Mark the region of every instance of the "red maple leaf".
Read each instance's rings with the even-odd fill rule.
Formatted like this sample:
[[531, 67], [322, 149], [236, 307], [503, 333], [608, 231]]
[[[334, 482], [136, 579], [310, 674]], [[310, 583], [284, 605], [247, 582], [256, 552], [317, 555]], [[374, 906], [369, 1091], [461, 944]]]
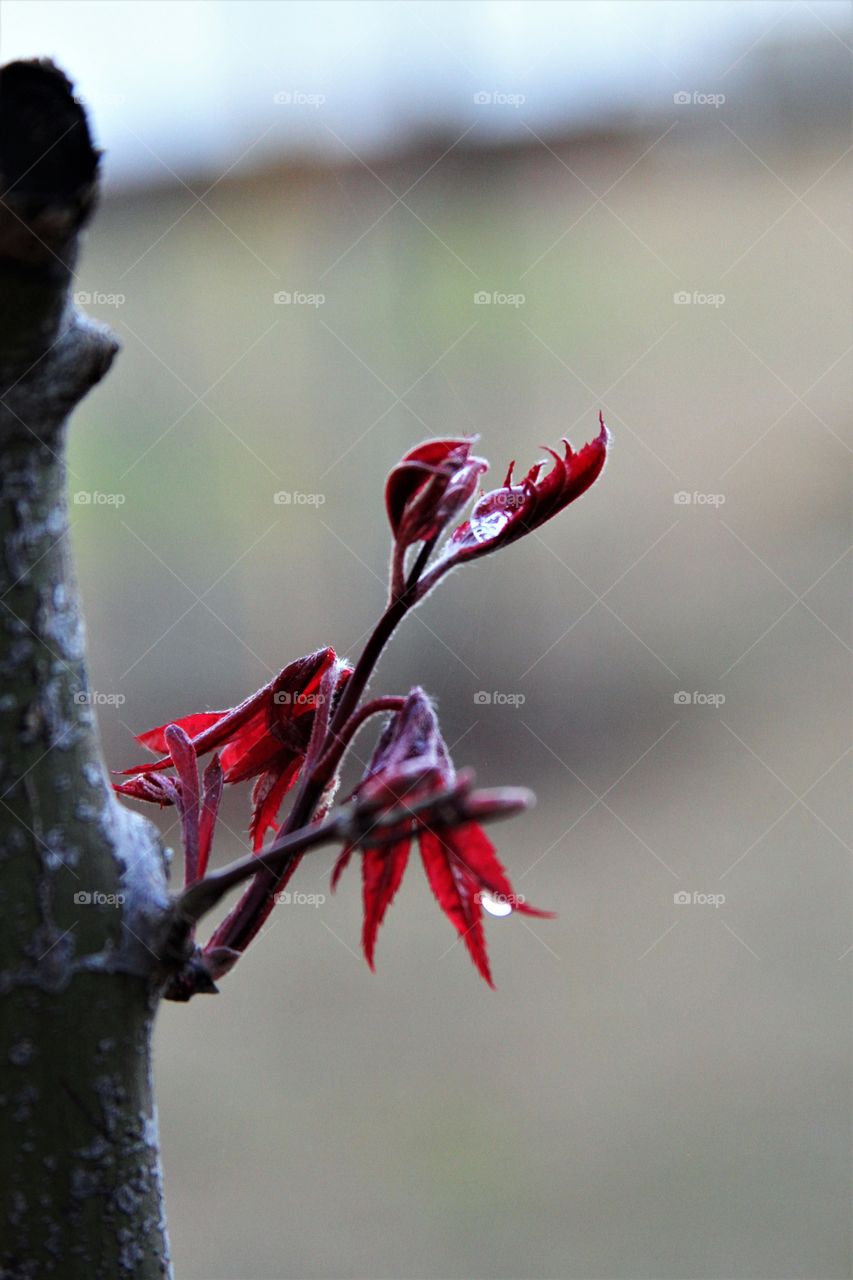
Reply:
[[277, 815], [285, 796], [299, 776], [311, 736], [324, 676], [334, 668], [338, 693], [352, 671], [349, 665], [338, 659], [333, 649], [325, 648], [291, 663], [273, 680], [236, 707], [222, 711], [195, 713], [147, 731], [136, 738], [143, 746], [157, 753], [170, 752], [157, 760], [123, 771], [134, 776], [127, 783], [115, 784], [115, 789], [124, 794], [162, 804], [171, 802], [167, 791], [158, 790], [151, 775], [174, 766], [167, 735], [173, 725], [183, 731], [197, 757], [218, 749], [225, 783], [233, 784], [257, 777], [252, 796], [252, 815], [249, 830], [254, 850], [261, 850], [267, 831], [276, 825]]
[[514, 460], [509, 466], [503, 487], [484, 494], [475, 505], [470, 518], [456, 528], [445, 543], [434, 566], [420, 581], [417, 591], [417, 599], [426, 595], [443, 575], [456, 566], [501, 548], [537, 529], [583, 494], [598, 478], [605, 464], [610, 437], [602, 415], [599, 414], [600, 431], [598, 436], [576, 453], [565, 439], [563, 456], [548, 448], [554, 463], [543, 477], [544, 461], [534, 464], [520, 483], [513, 483]]
[[[446, 797], [458, 780], [440, 731], [435, 713], [422, 689], [415, 688], [384, 730], [365, 775], [354, 792], [354, 799], [363, 806], [367, 816], [418, 804], [418, 813], [402, 817], [400, 824], [372, 844], [368, 833], [361, 839], [364, 916], [363, 949], [372, 969], [377, 932], [402, 880], [407, 865], [412, 838], [417, 838], [427, 879], [438, 902], [459, 933], [482, 977], [493, 986], [482, 925], [483, 899], [494, 900], [524, 914], [542, 917], [550, 915], [528, 906], [522, 895], [516, 894], [488, 838], [478, 823], [467, 820], [455, 826], [438, 804], [434, 814], [421, 806], [429, 794]], [[333, 890], [357, 846], [351, 843], [342, 852], [332, 872]]]

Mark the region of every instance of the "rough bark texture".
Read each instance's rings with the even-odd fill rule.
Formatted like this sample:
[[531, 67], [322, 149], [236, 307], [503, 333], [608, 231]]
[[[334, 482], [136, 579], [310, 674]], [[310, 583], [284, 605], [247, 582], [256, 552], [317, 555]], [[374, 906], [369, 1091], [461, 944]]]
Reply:
[[60, 1276], [67, 1280], [113, 1280], [169, 1276], [150, 1065], [150, 1032], [163, 977], [156, 959], [169, 918], [164, 852], [153, 827], [116, 803], [101, 760], [94, 713], [89, 703], [82, 620], [69, 557], [64, 456], [66, 420], [73, 408], [107, 371], [118, 348], [110, 333], [75, 311], [70, 291], [79, 234], [94, 204], [97, 163], [83, 112], [64, 77], [50, 63], [16, 63], [0, 72], [0, 634], [0, 1110], [0, 1277], [6, 1280]]

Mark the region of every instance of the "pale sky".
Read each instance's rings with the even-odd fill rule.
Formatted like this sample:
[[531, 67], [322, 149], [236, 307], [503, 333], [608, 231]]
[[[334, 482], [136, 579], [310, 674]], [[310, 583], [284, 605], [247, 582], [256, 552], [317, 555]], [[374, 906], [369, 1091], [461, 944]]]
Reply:
[[[69, 72], [94, 112], [97, 141], [109, 151], [112, 184], [147, 178], [169, 165], [183, 175], [222, 168], [251, 148], [243, 164], [276, 152], [343, 152], [342, 140], [365, 156], [432, 126], [451, 133], [476, 119], [479, 136], [521, 136], [525, 126], [547, 128], [631, 112], [665, 110], [676, 90], [721, 93], [768, 42], [842, 38], [848, 42], [849, 5], [837, 0], [432, 0], [0, 0], [0, 53], [3, 59], [51, 55]], [[477, 92], [492, 94], [493, 102], [475, 103]]]

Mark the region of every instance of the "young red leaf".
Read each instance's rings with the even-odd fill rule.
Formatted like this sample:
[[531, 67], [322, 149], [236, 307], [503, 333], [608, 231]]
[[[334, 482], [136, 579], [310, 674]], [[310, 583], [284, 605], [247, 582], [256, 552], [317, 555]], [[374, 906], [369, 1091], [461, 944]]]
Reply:
[[[437, 900], [458, 931], [482, 976], [492, 985], [482, 925], [482, 894], [528, 915], [544, 916], [548, 914], [527, 906], [522, 895], [516, 894], [483, 829], [468, 817], [452, 816], [444, 802], [449, 793], [471, 783], [456, 775], [430, 702], [418, 687], [386, 724], [370, 763], [353, 796], [366, 822], [376, 824], [380, 814], [387, 820], [401, 810], [401, 822], [371, 839], [370, 825], [361, 838], [364, 914], [363, 944], [367, 961], [373, 969], [376, 934], [404, 874], [412, 838], [418, 838], [424, 869]], [[499, 792], [479, 794], [477, 805], [482, 816], [519, 808], [520, 794]], [[356, 845], [346, 846], [333, 869], [332, 885], [334, 889]], [[435, 797], [432, 812], [429, 797]]]
[[365, 849], [362, 862], [364, 917], [363, 934], [363, 948], [369, 967], [374, 970], [374, 951], [377, 932], [386, 912], [398, 889], [407, 865], [410, 843], [406, 837], [389, 849]]
[[448, 855], [447, 846], [431, 831], [423, 831], [420, 837], [420, 851], [426, 875], [438, 903], [457, 930], [477, 968], [490, 987], [494, 987], [489, 965], [481, 919], [482, 911], [477, 882], [460, 861]]
[[165, 732], [172, 724], [181, 728], [189, 738], [196, 739], [205, 731], [221, 721], [230, 712], [224, 711], [195, 713], [178, 720], [172, 721], [138, 735], [136, 739], [140, 744], [155, 753], [162, 754], [169, 751]]
[[199, 852], [199, 782], [197, 761], [189, 738], [182, 728], [174, 724], [167, 727], [164, 735], [180, 784], [178, 804], [181, 816], [184, 858], [184, 878], [185, 884], [195, 880], [198, 874]]
[[207, 869], [211, 850], [214, 830], [223, 792], [224, 777], [218, 754], [214, 756], [205, 769], [203, 780], [203, 796], [199, 827], [199, 853], [197, 874], [199, 878], [203, 877]]
[[603, 416], [599, 414], [600, 434], [576, 453], [565, 439], [563, 457], [548, 449], [554, 463], [544, 477], [540, 478], [544, 462], [535, 464], [520, 483], [512, 484], [513, 463], [511, 464], [503, 488], [486, 493], [476, 504], [470, 518], [452, 533], [433, 568], [420, 581], [417, 592], [418, 599], [426, 595], [443, 575], [456, 566], [505, 546], [538, 528], [583, 494], [597, 479], [605, 464], [610, 438]]
[[475, 439], [448, 439], [429, 440], [409, 451], [390, 473], [386, 485], [386, 508], [394, 539], [406, 545], [435, 538], [473, 494], [478, 476], [489, 468], [485, 460], [472, 456], [470, 451]]
[[407, 549], [417, 542], [432, 543], [467, 504], [475, 491], [479, 476], [489, 468], [486, 461], [470, 454], [474, 439], [447, 438], [427, 441], [408, 452], [389, 474], [386, 484], [386, 507], [395, 543], [392, 560], [391, 599], [402, 597], [405, 587], [405, 559]]
[[[318, 707], [327, 720], [329, 711], [322, 700], [337, 696], [351, 673], [349, 665], [339, 660], [332, 648], [325, 648], [289, 664], [276, 678], [236, 707], [227, 711], [198, 713], [141, 734], [138, 741], [155, 751], [170, 750], [169, 733], [183, 733], [185, 740], [184, 755], [200, 756], [219, 747], [223, 781], [231, 785], [256, 777], [250, 831], [254, 850], [260, 849], [268, 831], [275, 826], [278, 812], [285, 796], [300, 775]], [[162, 803], [160, 791], [139, 781], [173, 765], [172, 754], [124, 772], [137, 775], [132, 782], [115, 785], [121, 793]]]
[[300, 760], [293, 760], [282, 772], [274, 768], [268, 770], [257, 780], [252, 793], [252, 813], [249, 830], [253, 850], [257, 852], [262, 848], [268, 830], [275, 827], [278, 812], [285, 796], [295, 782], [299, 772]]

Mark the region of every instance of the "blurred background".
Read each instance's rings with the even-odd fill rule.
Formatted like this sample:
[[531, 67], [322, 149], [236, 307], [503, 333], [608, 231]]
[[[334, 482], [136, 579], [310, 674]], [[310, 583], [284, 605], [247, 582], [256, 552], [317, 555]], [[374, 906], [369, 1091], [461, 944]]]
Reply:
[[[235, 703], [293, 658], [327, 643], [353, 658], [383, 603], [389, 546], [381, 495], [385, 473], [407, 447], [432, 434], [478, 433], [498, 484], [510, 457], [526, 467], [566, 433], [577, 446], [594, 435], [601, 407], [615, 439], [605, 478], [542, 533], [451, 578], [402, 629], [375, 684], [395, 693], [420, 682], [437, 698], [447, 739], [484, 784], [527, 784], [540, 798], [535, 813], [494, 830], [517, 888], [558, 920], [494, 919], [486, 927], [498, 992], [484, 988], [414, 862], [380, 936], [375, 977], [359, 957], [360, 893], [356, 870], [328, 896], [329, 853], [310, 855], [292, 886], [326, 901], [281, 907], [216, 998], [162, 1009], [157, 1045], [167, 1193], [177, 1274], [183, 1280], [487, 1280], [841, 1277], [849, 1275], [850, 969], [849, 661], [850, 37], [848, 5], [837, 3], [69, 3], [3, 1], [0, 28], [3, 58], [52, 55], [74, 79], [105, 153], [105, 195], [81, 264], [80, 301], [117, 331], [125, 348], [111, 375], [76, 415], [70, 459], [74, 540], [108, 764], [119, 769], [140, 759], [131, 734], [174, 716]], [[246, 807], [230, 797], [219, 858], [239, 855]]]

